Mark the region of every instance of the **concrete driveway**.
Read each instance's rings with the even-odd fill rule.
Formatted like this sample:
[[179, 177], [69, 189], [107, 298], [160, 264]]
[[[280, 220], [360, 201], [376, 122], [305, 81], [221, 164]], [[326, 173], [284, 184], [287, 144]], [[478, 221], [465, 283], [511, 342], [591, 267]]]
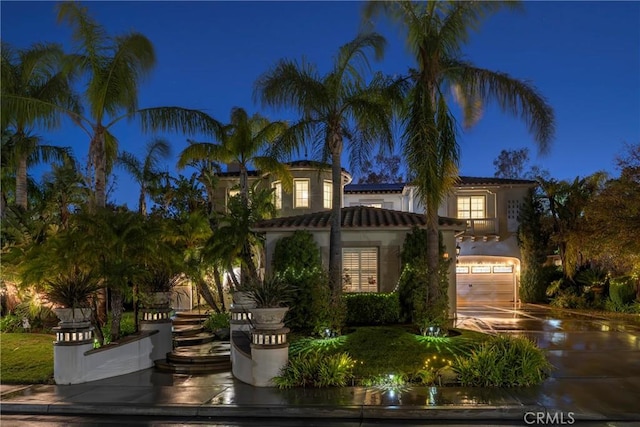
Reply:
[[545, 351], [554, 368], [550, 379], [540, 386], [527, 389], [525, 395], [530, 395], [531, 401], [522, 403], [535, 403], [564, 412], [619, 415], [621, 419], [637, 418], [640, 422], [640, 327], [621, 320], [610, 320], [605, 318], [549, 309], [545, 306], [525, 305], [520, 308], [496, 306], [488, 306], [459, 309], [459, 324], [495, 332], [530, 337]]

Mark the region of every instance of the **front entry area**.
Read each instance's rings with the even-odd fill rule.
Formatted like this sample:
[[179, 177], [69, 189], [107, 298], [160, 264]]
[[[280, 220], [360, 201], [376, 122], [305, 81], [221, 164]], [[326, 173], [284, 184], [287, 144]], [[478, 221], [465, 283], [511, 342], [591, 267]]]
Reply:
[[510, 257], [476, 256], [461, 256], [456, 266], [457, 302], [458, 306], [480, 305], [484, 304], [507, 305], [517, 302], [517, 291], [519, 279], [519, 259]]

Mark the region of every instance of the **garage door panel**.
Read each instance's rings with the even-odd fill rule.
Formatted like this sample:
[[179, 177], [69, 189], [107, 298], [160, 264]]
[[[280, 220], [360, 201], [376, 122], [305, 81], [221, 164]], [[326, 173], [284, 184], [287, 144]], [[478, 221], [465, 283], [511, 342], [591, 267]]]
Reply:
[[456, 278], [457, 280], [457, 290], [458, 304], [462, 305], [478, 303], [503, 303], [512, 302], [514, 298], [514, 273], [484, 274], [470, 274], [458, 274]]

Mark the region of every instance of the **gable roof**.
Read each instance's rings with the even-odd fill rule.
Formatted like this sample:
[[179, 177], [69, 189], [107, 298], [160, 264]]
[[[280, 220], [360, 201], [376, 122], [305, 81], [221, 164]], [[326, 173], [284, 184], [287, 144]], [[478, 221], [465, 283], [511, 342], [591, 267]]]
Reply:
[[[375, 229], [382, 228], [397, 228], [406, 229], [414, 227], [426, 227], [426, 221], [425, 215], [421, 214], [378, 208], [362, 206], [355, 206], [342, 208], [341, 220], [343, 230], [369, 228]], [[330, 229], [330, 211], [321, 211], [313, 213], [260, 221], [253, 228], [258, 231], [309, 229]], [[462, 231], [466, 229], [466, 221], [452, 218], [440, 217], [439, 221], [440, 227], [451, 228], [455, 230]]]

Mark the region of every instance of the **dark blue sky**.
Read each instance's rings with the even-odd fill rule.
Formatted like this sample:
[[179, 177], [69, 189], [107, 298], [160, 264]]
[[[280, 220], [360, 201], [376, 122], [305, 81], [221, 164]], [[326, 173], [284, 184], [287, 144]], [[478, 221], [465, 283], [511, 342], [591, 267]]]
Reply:
[[[466, 57], [478, 66], [501, 71], [532, 82], [546, 97], [556, 111], [557, 133], [549, 155], [539, 158], [524, 123], [489, 106], [479, 124], [459, 136], [462, 153], [461, 174], [475, 176], [493, 176], [493, 161], [502, 149], [530, 148], [534, 162], [549, 170], [554, 177], [563, 179], [586, 175], [602, 169], [614, 172], [614, 157], [621, 152], [624, 142], [640, 143], [640, 2], [526, 2], [524, 12], [501, 12], [488, 20], [465, 49]], [[89, 2], [88, 6], [93, 16], [113, 35], [134, 29], [150, 38], [156, 48], [157, 66], [151, 77], [141, 85], [140, 107], [171, 105], [202, 109], [223, 122], [227, 121], [231, 107], [240, 106], [251, 112], [259, 112], [273, 119], [295, 119], [286, 113], [260, 109], [252, 100], [253, 85], [257, 77], [283, 57], [300, 59], [303, 55], [325, 71], [338, 47], [355, 37], [360, 23], [361, 2]], [[70, 51], [70, 29], [55, 22], [54, 2], [19, 2], [1, 1], [1, 39], [18, 47], [26, 47], [35, 42], [60, 42]], [[379, 23], [376, 28], [388, 38], [388, 46], [384, 61], [373, 64], [374, 69], [389, 73], [403, 73], [413, 64], [398, 29]], [[50, 143], [73, 146], [78, 159], [84, 160], [88, 145], [87, 137], [67, 123], [63, 130], [43, 134]], [[122, 123], [115, 131], [122, 148], [138, 154], [150, 137], [140, 135], [135, 126]], [[127, 179], [120, 177], [115, 199], [135, 207], [134, 190]], [[184, 136], [168, 135], [176, 155], [186, 144]]]

